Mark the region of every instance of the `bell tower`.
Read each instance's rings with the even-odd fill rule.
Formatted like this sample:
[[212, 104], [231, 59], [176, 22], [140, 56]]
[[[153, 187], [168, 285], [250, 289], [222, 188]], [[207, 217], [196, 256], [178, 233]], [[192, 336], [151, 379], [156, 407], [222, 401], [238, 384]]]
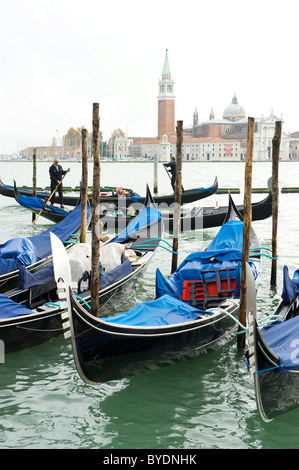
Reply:
[[159, 81], [158, 108], [158, 137], [160, 138], [164, 135], [175, 134], [175, 104], [174, 85], [174, 81], [171, 76], [171, 73], [168, 58], [168, 49], [166, 49], [166, 53], [164, 65], [161, 78]]

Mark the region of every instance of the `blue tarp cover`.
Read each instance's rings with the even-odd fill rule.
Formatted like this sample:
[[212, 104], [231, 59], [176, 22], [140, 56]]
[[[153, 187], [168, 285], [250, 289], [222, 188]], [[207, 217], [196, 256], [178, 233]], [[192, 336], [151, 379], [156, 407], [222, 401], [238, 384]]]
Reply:
[[[20, 195], [19, 197], [19, 201], [21, 205], [25, 207], [30, 209], [41, 210], [45, 201], [42, 199], [38, 197], [32, 197], [24, 195]], [[69, 213], [68, 212], [50, 204], [48, 204], [44, 207], [54, 213], [67, 215]]]
[[113, 242], [123, 243], [131, 238], [135, 237], [139, 230], [148, 227], [152, 225], [161, 219], [161, 215], [157, 208], [149, 206], [151, 207], [146, 207], [140, 211], [140, 212], [128, 226], [115, 237], [110, 241]]
[[[239, 286], [241, 275], [242, 245], [243, 245], [243, 221], [230, 221], [223, 225], [214, 239], [205, 251], [193, 253], [186, 258], [172, 275], [169, 280], [165, 279], [161, 272], [157, 268], [156, 277], [156, 297], [168, 294], [180, 299], [182, 298], [183, 282], [186, 280], [202, 280], [202, 270], [208, 270], [234, 268], [236, 271], [230, 271], [230, 275], [236, 277], [236, 287], [234, 291], [234, 297], [239, 297]], [[205, 274], [205, 279], [211, 279], [215, 278], [215, 273]], [[256, 267], [250, 262], [255, 279], [257, 276]], [[226, 279], [227, 276], [225, 272], [221, 272], [220, 277]]]
[[[17, 270], [21, 266], [28, 266], [51, 255], [50, 233], [54, 233], [63, 243], [80, 228], [81, 222], [81, 205], [79, 205], [63, 220], [42, 233], [31, 237], [20, 237], [9, 240], [0, 246], [0, 275], [8, 273]], [[87, 206], [87, 216], [89, 216], [91, 212], [90, 206]]]
[[297, 316], [284, 322], [276, 322], [269, 326], [261, 328], [261, 333], [265, 340], [265, 341], [274, 353], [278, 356], [283, 367], [279, 369], [280, 372], [284, 372], [293, 369], [299, 369], [299, 317]]
[[19, 289], [27, 289], [31, 288], [35, 286], [39, 286], [44, 285], [54, 279], [54, 274], [53, 263], [34, 273], [32, 273], [24, 266], [19, 267], [18, 286]]
[[30, 239], [21, 237], [9, 240], [0, 246], [0, 275], [2, 275], [16, 270], [22, 265], [29, 265], [34, 263], [38, 261], [37, 251], [34, 245]]
[[299, 270], [294, 271], [293, 279], [290, 279], [289, 274], [288, 267], [284, 265], [283, 272], [283, 289], [282, 294], [281, 296], [283, 300], [287, 302], [291, 302], [296, 295], [298, 295], [299, 291]]
[[128, 258], [122, 264], [107, 272], [105, 272], [103, 268], [101, 262], [100, 265], [99, 280], [100, 290], [101, 290], [114, 283], [122, 279], [128, 275], [132, 272], [132, 265]]
[[[51, 255], [52, 251], [51, 248], [50, 237], [50, 233], [54, 233], [61, 241], [62, 243], [66, 241], [71, 235], [77, 232], [81, 225], [81, 205], [78, 205], [66, 218], [52, 227], [40, 234], [32, 237], [28, 237], [32, 242], [35, 246], [37, 253], [39, 259], [43, 259]], [[87, 218], [91, 213], [91, 209], [90, 205], [87, 205]]]
[[133, 197], [132, 195], [132, 200], [133, 202], [137, 202], [139, 201], [141, 197], [138, 193], [134, 193]]
[[192, 190], [194, 191], [205, 191], [212, 192], [213, 186], [209, 186], [211, 187], [203, 188], [196, 188]]
[[156, 326], [163, 326], [192, 321], [196, 320], [200, 315], [206, 313], [180, 301], [168, 295], [164, 295], [158, 299], [140, 304], [131, 310], [125, 313], [111, 317], [101, 319], [110, 323], [127, 326], [127, 325], [143, 327]]
[[24, 306], [17, 303], [1, 294], [0, 295], [0, 318], [9, 318], [18, 316], [23, 315], [27, 315], [33, 313], [31, 310]]

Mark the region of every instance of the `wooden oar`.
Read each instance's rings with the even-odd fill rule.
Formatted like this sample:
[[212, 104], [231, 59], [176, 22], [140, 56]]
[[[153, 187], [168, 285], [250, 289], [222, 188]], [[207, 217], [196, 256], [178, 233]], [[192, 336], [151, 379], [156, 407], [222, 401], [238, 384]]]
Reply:
[[37, 216], [33, 222], [34, 225], [35, 223], [42, 212], [51, 199], [52, 197], [58, 189], [59, 185], [62, 184], [62, 180], [63, 180], [67, 173], [62, 177], [61, 183], [59, 183], [53, 191], [49, 198], [44, 203], [42, 207], [42, 208]]

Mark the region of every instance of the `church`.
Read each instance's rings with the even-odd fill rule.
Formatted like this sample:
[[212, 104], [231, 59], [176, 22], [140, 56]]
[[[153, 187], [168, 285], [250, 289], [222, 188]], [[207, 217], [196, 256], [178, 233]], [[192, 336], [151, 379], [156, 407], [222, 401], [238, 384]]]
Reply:
[[[207, 120], [199, 124], [197, 108], [194, 109], [192, 126], [184, 127], [183, 142], [183, 161], [241, 161], [246, 159], [247, 139], [247, 128], [248, 120], [244, 109], [238, 102], [236, 95], [234, 95], [230, 104], [224, 109], [222, 118], [216, 118], [212, 108]], [[156, 154], [161, 162], [169, 161], [171, 156], [176, 156], [176, 126], [174, 81], [172, 77], [167, 49], [162, 74], [159, 81], [158, 100], [158, 124], [156, 137], [117, 137], [114, 142], [114, 159], [133, 158], [147, 158], [152, 159]], [[272, 161], [272, 141], [275, 130], [275, 121], [281, 121], [281, 117], [275, 116], [272, 109], [268, 116], [255, 119], [253, 161]], [[280, 154], [280, 160], [290, 160], [290, 136], [282, 131]]]

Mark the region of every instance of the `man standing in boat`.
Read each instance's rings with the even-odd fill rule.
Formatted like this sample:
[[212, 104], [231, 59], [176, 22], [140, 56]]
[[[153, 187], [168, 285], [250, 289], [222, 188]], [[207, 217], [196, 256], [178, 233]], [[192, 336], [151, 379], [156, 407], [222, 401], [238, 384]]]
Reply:
[[175, 191], [176, 171], [176, 164], [175, 157], [172, 156], [169, 163], [165, 164], [164, 165], [165, 168], [169, 168], [168, 172], [171, 173], [171, 183], [174, 193]]
[[[62, 177], [68, 172], [70, 171], [70, 168], [66, 169], [68, 170], [63, 170], [61, 165], [59, 165], [59, 161], [57, 157], [55, 157], [54, 162], [49, 169], [51, 184], [51, 195], [56, 188], [58, 186], [57, 190], [58, 190], [60, 206], [62, 210], [64, 208], [63, 203], [62, 181]], [[54, 205], [53, 201], [52, 199], [51, 204]], [[55, 199], [55, 195], [54, 193], [54, 197]]]

